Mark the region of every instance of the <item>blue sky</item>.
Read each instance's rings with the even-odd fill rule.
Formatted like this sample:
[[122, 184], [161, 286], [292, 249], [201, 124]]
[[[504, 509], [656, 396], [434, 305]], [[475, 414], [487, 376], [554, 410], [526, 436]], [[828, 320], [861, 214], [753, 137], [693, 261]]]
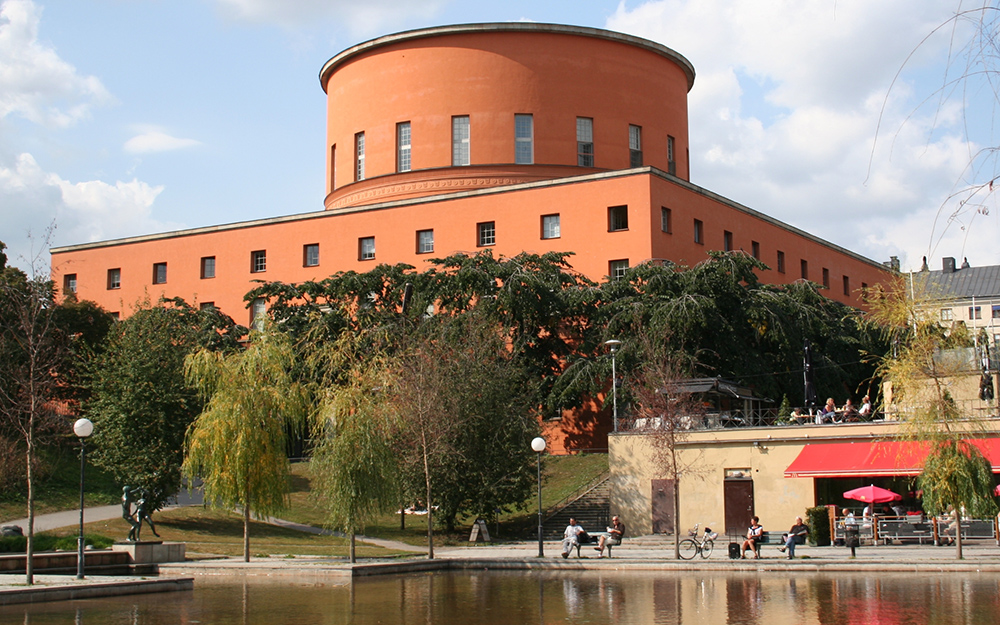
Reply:
[[[974, 86], [965, 93], [972, 101], [934, 98], [946, 75], [950, 28], [920, 45], [925, 36], [947, 20], [959, 4], [884, 0], [761, 0], [750, 2], [717, 0], [502, 2], [373, 0], [0, 0], [0, 234], [13, 264], [26, 268], [54, 222], [51, 245], [63, 245], [322, 209], [325, 159], [324, 95], [316, 76], [325, 61], [346, 47], [389, 32], [450, 23], [529, 20], [608, 28], [652, 39], [679, 51], [694, 64], [698, 77], [689, 96], [692, 182], [879, 261], [897, 254], [906, 268], [917, 268], [924, 254], [939, 268], [941, 256], [968, 257], [972, 265], [1000, 264], [1000, 223], [991, 193], [964, 204], [948, 198], [971, 182], [989, 181], [993, 169], [970, 173], [964, 169], [981, 146], [996, 145], [989, 135], [995, 97]], [[968, 39], [961, 27], [954, 40]]]

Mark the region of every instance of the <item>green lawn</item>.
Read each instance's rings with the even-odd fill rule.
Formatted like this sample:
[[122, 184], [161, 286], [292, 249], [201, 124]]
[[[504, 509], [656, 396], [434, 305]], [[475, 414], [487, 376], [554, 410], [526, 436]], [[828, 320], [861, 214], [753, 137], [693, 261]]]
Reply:
[[[49, 467], [36, 481], [35, 508], [36, 514], [79, 508], [79, 463], [78, 448], [49, 448], [40, 452], [44, 459], [44, 464]], [[119, 503], [121, 495], [121, 486], [115, 484], [108, 475], [88, 462], [86, 469], [85, 502], [87, 506], [97, 506]], [[19, 489], [0, 493], [0, 519], [11, 519], [27, 517], [26, 497], [26, 486]]]

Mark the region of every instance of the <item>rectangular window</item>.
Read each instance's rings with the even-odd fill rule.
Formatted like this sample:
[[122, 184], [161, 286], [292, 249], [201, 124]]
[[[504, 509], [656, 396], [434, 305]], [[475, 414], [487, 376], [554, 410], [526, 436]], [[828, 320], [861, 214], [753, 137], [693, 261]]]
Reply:
[[668, 173], [672, 175], [676, 175], [675, 148], [675, 141], [674, 137], [668, 135], [667, 140], [667, 151], [668, 169]]
[[375, 237], [364, 237], [359, 239], [359, 260], [371, 260], [375, 259]]
[[361, 181], [365, 179], [365, 132], [360, 132], [355, 135], [355, 181]]
[[216, 259], [213, 255], [208, 257], [202, 257], [200, 263], [200, 275], [201, 279], [207, 279], [214, 278], [216, 274]]
[[265, 272], [267, 267], [266, 258], [266, 250], [260, 250], [251, 252], [251, 273], [258, 273]]
[[578, 148], [578, 166], [585, 167], [594, 167], [593, 121], [591, 118], [578, 117], [576, 120], [577, 142]]
[[1000, 305], [993, 305], [992, 308], [992, 318], [996, 319], [1000, 319]]
[[533, 116], [529, 114], [515, 114], [515, 164], [533, 164]]
[[808, 280], [808, 261], [804, 259], [800, 259], [800, 268], [801, 278]]
[[491, 221], [477, 224], [477, 246], [490, 246], [495, 245], [496, 238], [495, 223]]
[[71, 294], [75, 294], [77, 291], [77, 274], [66, 274], [63, 279], [63, 292], [64, 296]]
[[330, 157], [330, 190], [331, 192], [336, 189], [336, 144], [331, 146]]
[[623, 260], [614, 260], [609, 262], [609, 278], [612, 280], [618, 280], [624, 277], [629, 268], [629, 261], [625, 259]]
[[470, 116], [456, 116], [452, 118], [452, 135], [453, 151], [452, 166], [469, 166], [471, 161], [470, 154]]
[[120, 289], [121, 285], [121, 268], [116, 268], [114, 269], [109, 269], [107, 273], [107, 287], [109, 290]]
[[203, 302], [199, 304], [199, 310], [210, 310], [215, 308], [215, 306], [214, 302]]
[[619, 231], [628, 230], [628, 208], [626, 204], [622, 206], [614, 206], [608, 208], [608, 230], [612, 232], [615, 231]]
[[724, 231], [724, 251], [728, 252], [733, 250], [733, 236], [732, 232]]
[[777, 271], [780, 273], [785, 273], [785, 255], [783, 251], [777, 251]]
[[555, 214], [553, 215], [546, 215], [542, 216], [542, 239], [553, 239], [560, 238], [561, 234], [560, 221], [560, 214]]
[[153, 284], [164, 284], [167, 280], [167, 263], [154, 263], [153, 268], [153, 276], [152, 280]]
[[629, 138], [630, 160], [630, 167], [639, 167], [643, 165], [642, 145], [641, 136], [641, 126], [629, 125]]
[[430, 230], [421, 230], [417, 232], [417, 254], [430, 253], [434, 252], [434, 231], [429, 229]]
[[250, 316], [250, 320], [251, 328], [258, 331], [263, 331], [266, 319], [266, 315], [267, 311], [266, 306], [266, 300], [263, 298], [257, 298], [252, 301]]
[[971, 305], [968, 309], [969, 317], [970, 320], [980, 319], [982, 318], [981, 313], [981, 307], [977, 306], [971, 307]]
[[316, 244], [307, 244], [303, 246], [303, 266], [308, 267], [319, 266], [319, 261], [320, 247], [318, 243]]
[[704, 244], [704, 232], [703, 223], [701, 220], [695, 219], [693, 224], [694, 232], [694, 242], [698, 244]]
[[756, 241], [751, 241], [752, 256], [759, 261], [761, 256], [760, 251], [760, 243]]
[[828, 268], [822, 268], [822, 274], [823, 286], [830, 289], [830, 274]]
[[849, 277], [845, 275], [842, 277], [843, 289], [843, 295], [850, 295], [851, 291], [850, 290], [850, 282]]
[[940, 309], [940, 317], [941, 321], [951, 321], [953, 318], [953, 313], [952, 309], [948, 308]]
[[407, 172], [411, 170], [411, 130], [410, 121], [398, 123], [396, 128], [397, 142], [397, 172]]
[[666, 233], [672, 233], [672, 219], [671, 208], [661, 207], [661, 230]]

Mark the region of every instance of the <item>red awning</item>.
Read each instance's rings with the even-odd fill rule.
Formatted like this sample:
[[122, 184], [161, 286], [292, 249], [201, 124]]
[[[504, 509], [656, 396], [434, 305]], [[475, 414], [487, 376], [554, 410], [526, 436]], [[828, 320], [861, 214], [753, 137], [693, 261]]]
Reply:
[[[807, 444], [785, 471], [785, 477], [809, 477], [816, 478], [877, 476], [914, 476], [921, 473], [923, 462], [928, 452], [929, 443], [890, 441], [875, 442], [827, 443]], [[975, 439], [970, 442], [980, 449], [991, 465], [994, 473], [1000, 473], [1000, 439]]]

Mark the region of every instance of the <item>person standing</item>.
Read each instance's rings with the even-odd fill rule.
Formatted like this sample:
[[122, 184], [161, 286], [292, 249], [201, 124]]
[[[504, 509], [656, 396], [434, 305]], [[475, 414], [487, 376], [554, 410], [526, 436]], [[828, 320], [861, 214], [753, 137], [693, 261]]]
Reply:
[[795, 546], [800, 538], [804, 541], [804, 537], [808, 534], [809, 530], [808, 526], [804, 524], [802, 517], [798, 516], [789, 531], [782, 536], [784, 545], [778, 549], [779, 551], [788, 553], [787, 559], [794, 559]]
[[579, 545], [581, 534], [586, 535], [585, 530], [576, 522], [575, 518], [570, 518], [569, 523], [565, 530], [562, 545], [562, 557], [566, 559], [573, 548]]

